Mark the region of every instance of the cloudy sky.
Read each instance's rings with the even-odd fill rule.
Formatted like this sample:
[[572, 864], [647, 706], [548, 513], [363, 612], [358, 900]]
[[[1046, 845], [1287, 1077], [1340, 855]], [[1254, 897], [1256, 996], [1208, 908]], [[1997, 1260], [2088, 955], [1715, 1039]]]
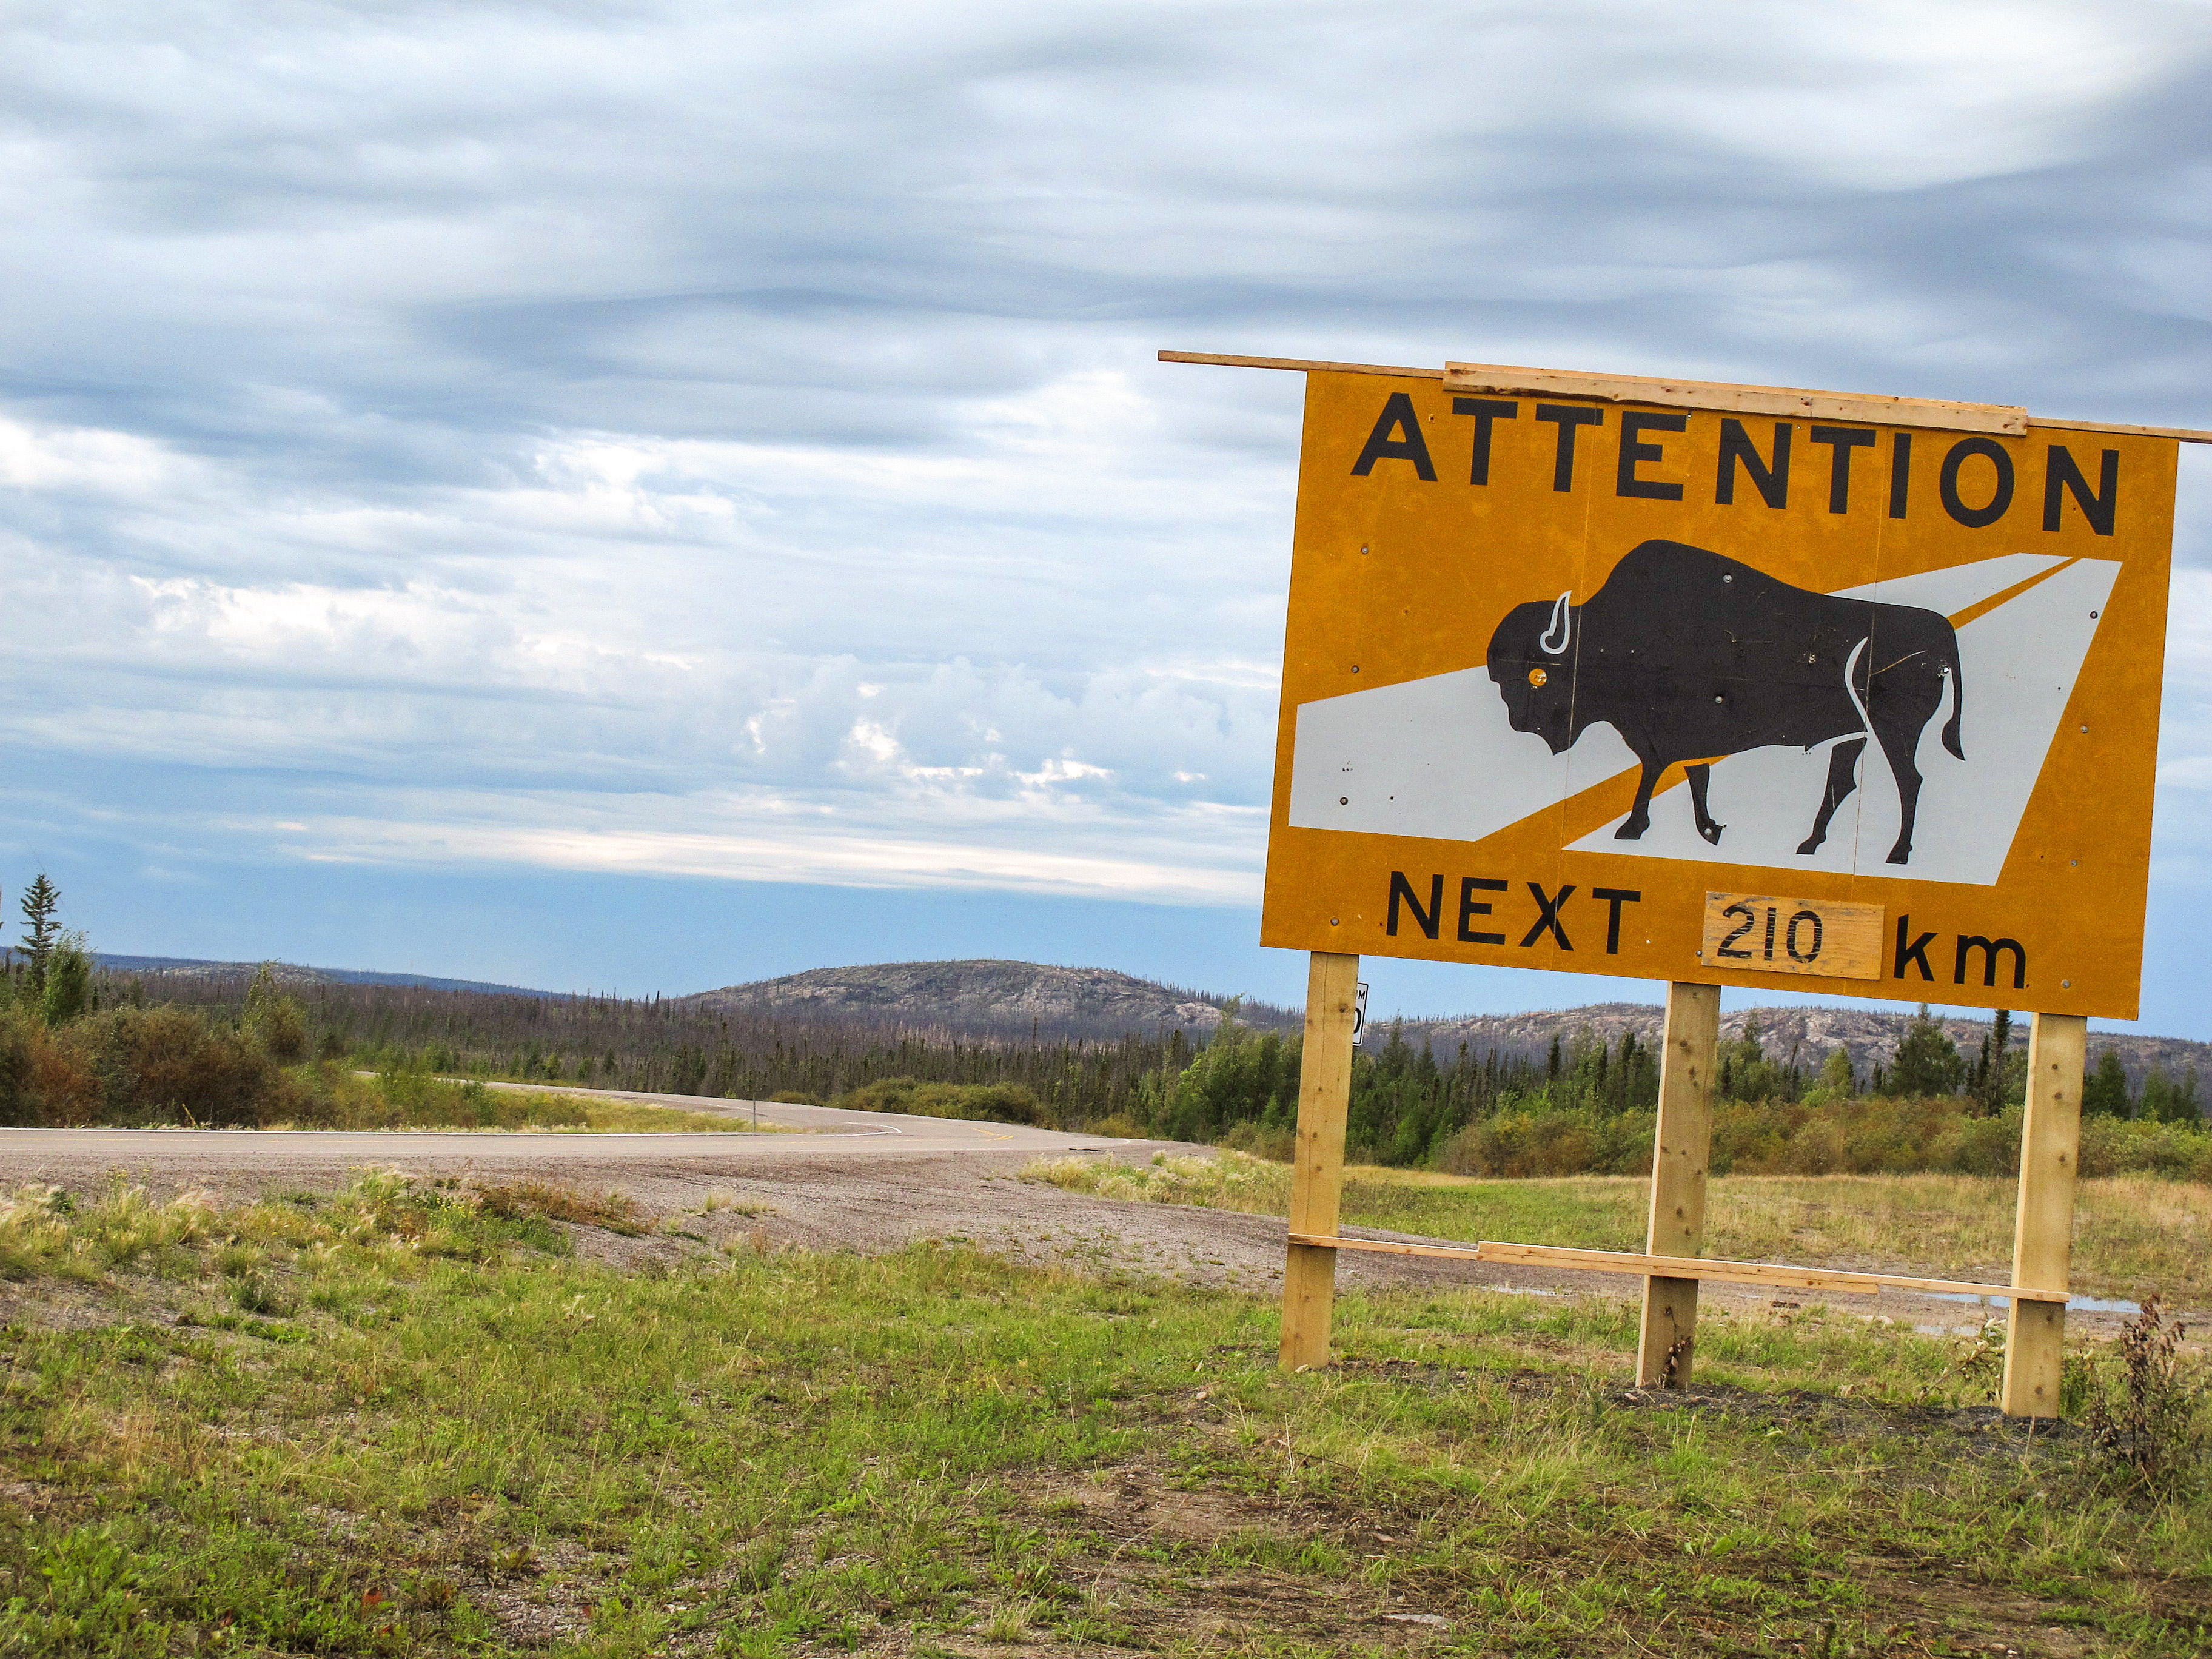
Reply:
[[[1255, 944], [1301, 386], [1298, 376], [1157, 365], [1160, 346], [1389, 362], [1523, 362], [2023, 403], [2039, 414], [2212, 426], [2212, 9], [2196, 4], [1705, 5], [1218, 4], [241, 3], [100, 8], [25, 0], [0, 23], [0, 516], [8, 900], [43, 865], [102, 949], [401, 969], [556, 987], [678, 991], [838, 962], [971, 953], [1081, 961], [1295, 1000], [1303, 963]], [[2212, 1037], [2212, 465], [2185, 453], [2145, 1024]], [[1654, 987], [1376, 963], [1379, 1003], [1425, 1010], [1558, 1004]]]

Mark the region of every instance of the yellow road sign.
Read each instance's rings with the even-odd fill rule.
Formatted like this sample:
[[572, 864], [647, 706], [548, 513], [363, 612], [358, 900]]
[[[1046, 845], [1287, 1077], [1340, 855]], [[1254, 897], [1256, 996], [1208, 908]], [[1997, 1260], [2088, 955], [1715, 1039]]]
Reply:
[[[1940, 409], [1896, 401], [1826, 408], [1743, 398], [1706, 409], [1528, 387], [1470, 395], [1435, 377], [1316, 371], [1308, 386], [1262, 939], [1273, 945], [2126, 1018], [2136, 1012], [2176, 462], [2172, 438], [2041, 426], [2015, 410], [1960, 414], [1960, 428], [1881, 424], [1881, 413]], [[1723, 948], [1740, 916], [1716, 927], [1708, 899], [1747, 905], [1754, 923]], [[1496, 387], [1512, 380], [1455, 368], [1461, 384]]]

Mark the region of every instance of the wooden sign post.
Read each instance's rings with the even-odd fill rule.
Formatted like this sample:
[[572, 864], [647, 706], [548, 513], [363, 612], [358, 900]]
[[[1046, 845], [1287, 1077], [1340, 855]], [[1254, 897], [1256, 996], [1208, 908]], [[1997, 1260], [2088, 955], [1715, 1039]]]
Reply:
[[[2086, 1020], [2077, 1016], [2037, 1014], [2032, 1030], [2018, 1189], [2012, 1285], [2050, 1291], [2068, 1291], [2086, 1043]], [[2009, 1304], [2002, 1407], [2009, 1416], [2049, 1417], [2059, 1415], [2064, 1302], [2028, 1301], [2015, 1296]]]
[[[1336, 1250], [1380, 1249], [1637, 1273], [1646, 1279], [1637, 1373], [1647, 1383], [1682, 1382], [1693, 1360], [1698, 1285], [1705, 1279], [1865, 1291], [1911, 1285], [2010, 1298], [2007, 1410], [2057, 1409], [2085, 1019], [2137, 1013], [2178, 447], [2212, 434], [2034, 417], [2023, 408], [1462, 363], [1422, 368], [1163, 353], [1164, 359], [1304, 371], [1307, 388], [1261, 939], [1313, 953], [1287, 1261], [1282, 1359], [1293, 1369], [1325, 1364]], [[1647, 1249], [1631, 1254], [1486, 1241], [1470, 1248], [1345, 1239], [1338, 1229], [1358, 961], [1364, 954], [1653, 979], [1670, 984]], [[1702, 1253], [1721, 986], [2035, 1012], [2013, 1283], [2001, 1286], [1705, 1258]]]
[[[1647, 1238], [1650, 1255], [1696, 1257], [1702, 1250], [1719, 1017], [1719, 987], [1674, 981], [1669, 985], [1666, 1010]], [[1639, 1385], [1680, 1387], [1689, 1380], [1699, 1285], [1694, 1277], [1646, 1276], [1637, 1367]]]
[[[1333, 1237], [1338, 1233], [1359, 960], [1356, 956], [1315, 951], [1310, 957], [1288, 1231], [1294, 1235]], [[1290, 1371], [1321, 1368], [1328, 1363], [1336, 1251], [1332, 1248], [1301, 1243], [1294, 1238], [1287, 1246], [1279, 1363]]]

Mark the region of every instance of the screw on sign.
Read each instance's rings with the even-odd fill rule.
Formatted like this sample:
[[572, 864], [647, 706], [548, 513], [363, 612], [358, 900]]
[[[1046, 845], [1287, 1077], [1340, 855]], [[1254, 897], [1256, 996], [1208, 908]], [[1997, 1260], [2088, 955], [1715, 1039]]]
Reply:
[[1638, 1375], [1647, 1382], [1684, 1382], [1693, 1361], [1696, 1287], [1704, 1279], [1861, 1291], [1941, 1282], [1703, 1258], [1703, 1195], [1721, 985], [2035, 1010], [2013, 1283], [1955, 1287], [2011, 1301], [2005, 1408], [2055, 1413], [2085, 1016], [2136, 1012], [2178, 446], [2212, 434], [2042, 419], [2008, 406], [1456, 363], [1435, 370], [1163, 353], [1164, 360], [1299, 370], [1308, 377], [1261, 942], [1313, 952], [1284, 1333], [1285, 1363], [1325, 1364], [1333, 1253], [1376, 1246], [1335, 1235], [1360, 954], [1653, 978], [1669, 984], [1648, 1250], [1636, 1255], [1482, 1242], [1458, 1253], [1642, 1274], [1647, 1282]]

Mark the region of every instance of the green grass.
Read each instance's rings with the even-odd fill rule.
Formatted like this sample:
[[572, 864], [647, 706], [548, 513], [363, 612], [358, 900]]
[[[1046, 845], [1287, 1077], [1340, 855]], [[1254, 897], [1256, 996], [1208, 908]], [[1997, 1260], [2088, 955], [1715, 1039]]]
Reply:
[[1339, 1368], [1292, 1377], [1273, 1369], [1274, 1310], [1239, 1295], [1013, 1267], [967, 1250], [924, 1246], [881, 1258], [675, 1247], [628, 1272], [577, 1253], [548, 1212], [626, 1220], [623, 1206], [546, 1188], [484, 1193], [371, 1176], [348, 1194], [235, 1207], [25, 1194], [0, 1218], [16, 1311], [0, 1343], [0, 1653], [981, 1655], [1068, 1649], [1274, 1656], [1438, 1650], [1474, 1654], [1923, 1654], [2016, 1650], [2158, 1655], [2203, 1652], [2212, 1618], [2212, 1509], [2202, 1495], [2146, 1509], [2098, 1484], [2077, 1436], [2037, 1440], [1948, 1413], [1986, 1394], [1991, 1369], [1966, 1346], [1821, 1316], [1711, 1318], [1700, 1342], [1702, 1409], [1625, 1396], [1620, 1379], [1632, 1332], [1620, 1308], [1461, 1291], [1341, 1301]]
[[[623, 1132], [750, 1133], [756, 1128], [748, 1117], [705, 1113], [583, 1094], [492, 1087], [480, 1081], [445, 1078], [419, 1072], [356, 1073], [325, 1065], [297, 1068], [305, 1084], [302, 1114], [295, 1119], [269, 1124], [270, 1127], [349, 1130], [459, 1129], [477, 1131], [619, 1133]], [[781, 1126], [761, 1124], [760, 1133], [789, 1133]]]
[[[1708, 1185], [1707, 1255], [1822, 1266], [1890, 1268], [2002, 1283], [2008, 1276], [2016, 1184], [2006, 1178], [1934, 1175], [1712, 1177]], [[1640, 1249], [1644, 1243], [1649, 1181], [1625, 1176], [1488, 1180], [1365, 1165], [1347, 1169], [1342, 1204], [1345, 1224], [1465, 1241], [1484, 1239], [1595, 1249]], [[2142, 1176], [2113, 1176], [2080, 1182], [2072, 1281], [2075, 1290], [2114, 1297], [2160, 1294], [2174, 1306], [2212, 1307], [2212, 1185]], [[1134, 1168], [1094, 1158], [1036, 1159], [1024, 1172], [1032, 1177], [1100, 1195], [1285, 1215], [1291, 1173], [1286, 1166], [1229, 1151], [1206, 1157], [1166, 1158]]]

